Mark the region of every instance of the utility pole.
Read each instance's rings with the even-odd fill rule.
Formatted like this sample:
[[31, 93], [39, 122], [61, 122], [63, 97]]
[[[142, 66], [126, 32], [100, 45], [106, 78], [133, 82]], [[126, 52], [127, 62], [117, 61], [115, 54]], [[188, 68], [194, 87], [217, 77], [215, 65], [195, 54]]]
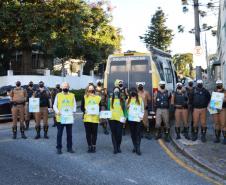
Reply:
[[[201, 46], [200, 41], [200, 28], [199, 13], [199, 0], [193, 0], [194, 4], [193, 3], [194, 9], [194, 14], [195, 30], [195, 45], [196, 47]], [[196, 79], [202, 79], [202, 77], [201, 66], [198, 66], [197, 64], [199, 63], [196, 63], [196, 67], [195, 65], [196, 69]], [[193, 57], [195, 61], [196, 59], [197, 61], [196, 57]]]

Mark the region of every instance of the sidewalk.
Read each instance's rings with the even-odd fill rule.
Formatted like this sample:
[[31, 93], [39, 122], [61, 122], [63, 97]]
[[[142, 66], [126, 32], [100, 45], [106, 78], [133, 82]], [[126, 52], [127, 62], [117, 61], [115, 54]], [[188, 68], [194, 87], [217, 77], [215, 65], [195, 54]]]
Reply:
[[[215, 137], [213, 125], [211, 116], [209, 115], [208, 114], [207, 121], [208, 128], [207, 133], [207, 142], [203, 144], [200, 140], [200, 130], [199, 133], [199, 139], [195, 142], [186, 140], [182, 133], [181, 136], [182, 136], [180, 140], [176, 140], [176, 135], [174, 127], [172, 127], [171, 133], [172, 137], [172, 141], [175, 146], [180, 150], [182, 151], [182, 153], [209, 171], [220, 177], [224, 179], [226, 179], [226, 146], [221, 143], [217, 144], [213, 142], [213, 141]], [[221, 135], [221, 139], [222, 141], [222, 137]]]

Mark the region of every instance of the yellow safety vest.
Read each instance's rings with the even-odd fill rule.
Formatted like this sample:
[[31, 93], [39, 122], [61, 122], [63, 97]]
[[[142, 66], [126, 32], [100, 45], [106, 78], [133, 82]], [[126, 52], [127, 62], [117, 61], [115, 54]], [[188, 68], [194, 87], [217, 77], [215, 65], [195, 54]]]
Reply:
[[[74, 107], [74, 98], [75, 98], [73, 93], [64, 94], [63, 92], [59, 93], [58, 92], [57, 99], [58, 97], [57, 102], [57, 107], [59, 111], [63, 110], [61, 109], [65, 107], [70, 107], [73, 111]], [[61, 120], [61, 116], [57, 115], [56, 118], [57, 122], [60, 122]]]
[[[142, 99], [139, 95], [139, 99], [140, 105], [137, 104], [136, 99], [137, 98], [131, 98], [131, 100], [129, 106], [137, 106], [137, 107], [140, 112], [144, 112], [144, 104]], [[128, 111], [128, 120], [130, 121], [134, 120], [135, 121], [136, 119], [136, 122], [140, 122], [140, 118], [138, 114], [131, 113], [129, 108]]]
[[[84, 98], [85, 102], [85, 111], [87, 108], [87, 106], [92, 105], [97, 105], [99, 106], [101, 99], [101, 97], [96, 95], [91, 96], [93, 95], [87, 96], [85, 94]], [[100, 122], [99, 119], [99, 115], [89, 115], [85, 113], [84, 116], [84, 117], [83, 121], [86, 122], [94, 123], [98, 123]]]
[[120, 121], [123, 116], [124, 118], [124, 115], [122, 107], [119, 99], [118, 98], [114, 99], [113, 109], [112, 106], [112, 97], [110, 100], [110, 110], [112, 113], [112, 117], [109, 119], [112, 120]]

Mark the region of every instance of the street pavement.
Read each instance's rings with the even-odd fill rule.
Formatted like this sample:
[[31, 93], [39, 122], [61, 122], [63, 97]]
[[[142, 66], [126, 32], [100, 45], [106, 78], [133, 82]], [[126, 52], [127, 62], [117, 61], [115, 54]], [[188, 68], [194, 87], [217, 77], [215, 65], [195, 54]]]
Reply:
[[[0, 185], [89, 185], [131, 185], [135, 184], [144, 185], [208, 185], [211, 183], [181, 167], [166, 154], [157, 141], [143, 139], [141, 145], [142, 157], [132, 153], [132, 143], [128, 132], [123, 138], [122, 145], [122, 153], [116, 155], [112, 153], [113, 151], [110, 136], [103, 135], [102, 128], [99, 127], [99, 132], [97, 146], [97, 153], [93, 154], [88, 154], [84, 128], [82, 121], [82, 114], [76, 115], [76, 121], [73, 128], [73, 138], [75, 154], [70, 154], [66, 152], [65, 134], [64, 132], [63, 155], [56, 155], [56, 128], [50, 127], [49, 140], [44, 139], [34, 140], [35, 132], [33, 127], [27, 132], [28, 140], [23, 140], [19, 136], [17, 140], [11, 140], [11, 129], [6, 126], [0, 127]], [[51, 120], [50, 125], [53, 125]]]

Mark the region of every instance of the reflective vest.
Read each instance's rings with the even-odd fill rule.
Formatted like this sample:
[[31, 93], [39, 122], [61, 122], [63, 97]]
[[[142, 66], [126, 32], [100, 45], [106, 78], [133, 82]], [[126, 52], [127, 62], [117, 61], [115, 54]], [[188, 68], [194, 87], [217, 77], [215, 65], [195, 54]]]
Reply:
[[110, 111], [112, 112], [112, 116], [110, 120], [113, 120], [120, 121], [123, 116], [124, 118], [124, 115], [122, 107], [119, 99], [117, 98], [114, 99], [113, 108], [112, 105], [112, 97], [110, 100]]
[[[141, 97], [139, 97], [140, 106], [138, 103], [137, 105], [136, 98], [131, 98], [131, 100], [128, 106], [129, 107], [128, 112], [128, 120], [130, 121], [141, 122], [142, 119], [141, 118], [139, 114], [144, 113], [144, 105], [143, 101]], [[131, 106], [136, 107], [136, 110], [138, 111], [132, 111], [131, 113]]]
[[187, 103], [188, 99], [187, 95], [185, 93], [181, 93], [175, 92], [175, 100], [174, 101], [175, 105], [179, 105], [185, 107], [187, 107]]
[[160, 108], [164, 109], [168, 109], [169, 107], [169, 98], [168, 91], [161, 92], [159, 91], [157, 92], [156, 103], [156, 107], [162, 109]]
[[[74, 100], [75, 98], [73, 93], [63, 94], [65, 93], [58, 93], [57, 98], [57, 107], [60, 112], [62, 112], [60, 111], [64, 108], [70, 108], [72, 111], [74, 108]], [[58, 115], [56, 116], [57, 122], [61, 122], [61, 116]]]
[[[96, 95], [92, 96], [86, 96], [85, 94], [84, 98], [85, 102], [85, 111], [89, 105], [97, 105], [99, 106], [101, 99], [101, 97]], [[89, 115], [86, 113], [85, 112], [83, 121], [86, 122], [95, 123], [99, 123], [99, 115]]]

